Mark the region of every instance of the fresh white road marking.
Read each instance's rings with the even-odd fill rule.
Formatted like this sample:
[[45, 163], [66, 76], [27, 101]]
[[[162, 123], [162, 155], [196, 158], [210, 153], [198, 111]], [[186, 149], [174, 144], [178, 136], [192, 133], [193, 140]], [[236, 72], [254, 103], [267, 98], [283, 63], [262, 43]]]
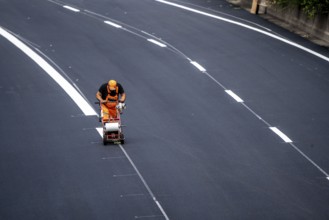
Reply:
[[85, 115], [89, 116], [98, 114], [95, 111], [75, 88], [59, 73], [50, 65], [39, 55], [14, 36], [2, 28], [0, 26], [0, 35], [1, 35], [17, 47], [22, 51], [41, 67], [58, 85], [62, 87], [62, 88], [72, 99], [75, 102]]
[[244, 24], [240, 22], [234, 21], [233, 20], [222, 17], [208, 13], [198, 10], [168, 1], [162, 0], [154, 0], [156, 1], [165, 4], [169, 5], [186, 10], [192, 12], [206, 16], [220, 20], [233, 24], [252, 30], [263, 34], [276, 39], [293, 46], [305, 51], [318, 57], [328, 62], [329, 62], [329, 57], [327, 57], [303, 46], [281, 37], [266, 31]]
[[318, 165], [311, 159], [305, 154], [297, 147], [292, 143], [288, 143], [298, 152], [306, 159], [312, 164], [321, 172], [325, 175], [328, 180], [329, 180], [328, 177], [329, 179], [329, 174], [327, 173]]
[[329, 174], [326, 172], [317, 164], [310, 158], [297, 147], [293, 144], [293, 141], [277, 128], [275, 127], [268, 127], [279, 136], [287, 143], [289, 144], [307, 160], [312, 164], [321, 172], [327, 177], [325, 178], [329, 180]]
[[80, 10], [72, 7], [70, 6], [64, 5], [63, 7], [69, 10], [76, 12], [80, 12]]
[[110, 21], [105, 21], [103, 22], [117, 28], [122, 28], [122, 26], [117, 24]]
[[165, 218], [167, 220], [169, 220], [169, 218], [163, 208], [158, 200], [157, 200], [152, 191], [143, 177], [132, 160], [125, 150], [121, 144], [119, 145], [121, 149], [126, 156], [129, 161], [135, 170], [139, 177], [143, 183], [148, 192], [152, 198], [153, 200], [156, 204]]
[[198, 63], [194, 61], [190, 61], [191, 64], [193, 65], [202, 72], [206, 72], [206, 69]]
[[[169, 218], [158, 200], [156, 198], [154, 194], [141, 174], [132, 160], [121, 144], [119, 144], [119, 146], [122, 151], [125, 155], [128, 160], [134, 169], [137, 174], [150, 195], [157, 206], [158, 207], [165, 218], [167, 220], [169, 220]], [[102, 138], [103, 136], [103, 132], [102, 128], [96, 128], [97, 132], [99, 133]]]
[[292, 140], [289, 138], [282, 132], [277, 128], [275, 127], [270, 127], [270, 129], [278, 135], [282, 139], [287, 143], [292, 143]]
[[102, 138], [103, 138], [103, 128], [96, 128], [97, 132], [99, 133]]
[[168, 46], [164, 44], [153, 39], [147, 39], [148, 41], [161, 47], [166, 47]]
[[244, 102], [241, 98], [232, 91], [230, 90], [225, 90], [226, 94], [227, 93], [238, 102], [241, 102], [239, 103]]

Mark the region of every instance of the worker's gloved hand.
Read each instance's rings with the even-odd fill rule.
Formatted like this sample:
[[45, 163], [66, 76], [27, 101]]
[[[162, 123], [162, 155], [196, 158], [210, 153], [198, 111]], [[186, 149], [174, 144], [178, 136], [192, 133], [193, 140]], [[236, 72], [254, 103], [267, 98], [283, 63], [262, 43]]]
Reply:
[[102, 104], [104, 104], [108, 101], [104, 100], [101, 100], [100, 103]]
[[125, 104], [120, 102], [116, 105], [116, 108], [120, 110], [121, 109], [123, 108], [123, 104]]
[[118, 103], [119, 104], [115, 107], [119, 110], [120, 114], [122, 114], [123, 109], [127, 108], [126, 107], [125, 103], [120, 103], [122, 102]]

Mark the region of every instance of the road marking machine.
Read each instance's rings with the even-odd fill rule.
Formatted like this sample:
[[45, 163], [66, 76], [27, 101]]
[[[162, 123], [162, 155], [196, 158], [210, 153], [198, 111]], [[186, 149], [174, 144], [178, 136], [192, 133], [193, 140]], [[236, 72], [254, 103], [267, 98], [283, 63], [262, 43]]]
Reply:
[[124, 127], [121, 123], [121, 115], [126, 107], [125, 103], [119, 103], [116, 105], [117, 117], [113, 118], [109, 118], [108, 120], [104, 120], [103, 115], [103, 113], [101, 109], [100, 102], [95, 102], [95, 104], [99, 104], [101, 113], [99, 119], [100, 122], [102, 122], [103, 132], [103, 144], [105, 145], [108, 143], [120, 144], [124, 144], [125, 142], [124, 133], [123, 135], [122, 127]]

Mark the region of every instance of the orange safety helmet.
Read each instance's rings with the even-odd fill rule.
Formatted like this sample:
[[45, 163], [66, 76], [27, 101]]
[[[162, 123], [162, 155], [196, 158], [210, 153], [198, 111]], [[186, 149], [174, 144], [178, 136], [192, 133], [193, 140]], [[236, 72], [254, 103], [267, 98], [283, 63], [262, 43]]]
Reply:
[[117, 86], [117, 82], [114, 80], [110, 80], [108, 83], [109, 89], [111, 90], [115, 90]]

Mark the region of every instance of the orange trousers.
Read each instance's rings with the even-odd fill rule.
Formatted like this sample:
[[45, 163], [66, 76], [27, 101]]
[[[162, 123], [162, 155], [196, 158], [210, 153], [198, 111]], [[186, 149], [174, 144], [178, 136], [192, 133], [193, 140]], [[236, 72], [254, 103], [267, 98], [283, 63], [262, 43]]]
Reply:
[[101, 104], [102, 115], [103, 121], [107, 121], [111, 118], [116, 118], [117, 116], [117, 110], [116, 108], [117, 102], [109, 102], [111, 103]]

